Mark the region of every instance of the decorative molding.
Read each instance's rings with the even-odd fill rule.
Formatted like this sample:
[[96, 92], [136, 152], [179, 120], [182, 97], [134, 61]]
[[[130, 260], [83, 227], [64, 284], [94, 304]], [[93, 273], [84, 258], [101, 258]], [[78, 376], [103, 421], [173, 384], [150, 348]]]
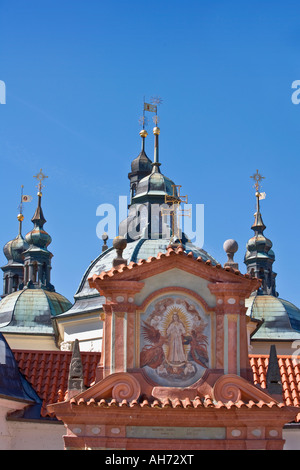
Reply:
[[264, 392], [246, 380], [239, 376], [232, 374], [228, 374], [220, 377], [215, 383], [213, 387], [213, 398], [217, 401], [225, 403], [231, 401], [235, 403], [241, 400], [246, 401], [251, 401], [257, 402], [262, 401], [266, 403], [277, 402], [276, 400], [267, 393]]
[[210, 311], [215, 311], [215, 307], [210, 307], [204, 299], [199, 294], [194, 291], [187, 288], [182, 287], [178, 286], [169, 286], [156, 290], [153, 293], [149, 294], [142, 304], [136, 307], [138, 311], [144, 311], [148, 306], [152, 302], [156, 299], [166, 294], [170, 294], [174, 293], [179, 294], [183, 294], [187, 295], [191, 297], [195, 300], [199, 302], [205, 312]]
[[132, 375], [128, 373], [124, 372], [120, 372], [111, 374], [102, 380], [98, 382], [87, 390], [80, 394], [75, 397], [78, 401], [81, 397], [85, 400], [91, 399], [112, 398], [119, 402], [126, 400], [130, 401], [138, 399], [141, 393], [141, 388], [139, 383], [136, 378]]

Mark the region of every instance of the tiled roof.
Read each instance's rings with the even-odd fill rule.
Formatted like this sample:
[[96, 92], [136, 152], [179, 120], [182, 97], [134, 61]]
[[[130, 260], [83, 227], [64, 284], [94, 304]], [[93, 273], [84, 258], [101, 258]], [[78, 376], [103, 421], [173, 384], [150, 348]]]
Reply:
[[98, 278], [103, 279], [107, 279], [117, 274], [132, 270], [137, 266], [147, 265], [147, 264], [158, 261], [164, 258], [169, 258], [175, 256], [184, 256], [194, 260], [196, 262], [211, 266], [216, 269], [220, 269], [222, 271], [231, 272], [235, 274], [244, 278], [256, 279], [258, 278], [251, 278], [249, 273], [243, 274], [237, 269], [235, 269], [229, 266], [222, 267], [221, 263], [215, 263], [210, 259], [205, 258], [200, 255], [195, 257], [192, 251], [186, 252], [183, 246], [180, 245], [177, 247], [168, 246], [166, 252], [160, 252], [155, 256], [150, 256], [146, 259], [141, 258], [137, 262], [131, 261], [127, 264], [123, 264], [117, 267], [113, 267], [107, 271], [101, 271], [100, 274], [94, 274], [90, 279]]
[[185, 408], [207, 408], [211, 407], [219, 409], [243, 408], [247, 409], [255, 407], [260, 408], [271, 408], [275, 407], [279, 408], [283, 408], [285, 404], [272, 401], [269, 404], [263, 401], [255, 402], [251, 399], [247, 403], [241, 400], [235, 402], [229, 401], [225, 403], [219, 401], [215, 403], [209, 395], [202, 398], [198, 397], [191, 400], [187, 398], [183, 400], [177, 398], [172, 400], [168, 398], [162, 401], [157, 399], [152, 400], [146, 399], [140, 402], [136, 400], [130, 401], [124, 400], [120, 403], [113, 399], [106, 400], [104, 399], [97, 400], [91, 399], [85, 401], [82, 397], [77, 400], [75, 396], [69, 401], [73, 405], [79, 405], [96, 406], [106, 408], [130, 407], [131, 408]]
[[[41, 413], [42, 417], [52, 417], [48, 412], [46, 406], [51, 403], [63, 401], [65, 394], [67, 390], [69, 369], [72, 353], [68, 351], [34, 351], [14, 350], [13, 352], [21, 372], [33, 387], [38, 395], [43, 401]], [[87, 388], [94, 382], [96, 367], [100, 359], [100, 353], [90, 352], [81, 352], [84, 374], [84, 383]]]
[[[54, 417], [47, 412], [47, 404], [63, 401], [67, 390], [69, 367], [72, 353], [63, 351], [31, 351], [13, 350], [15, 357], [21, 371], [25, 377], [31, 384], [43, 401], [43, 405], [41, 413], [43, 417]], [[288, 406], [293, 406], [300, 407], [300, 363], [291, 356], [285, 355], [278, 355], [278, 358], [282, 381], [284, 404]], [[186, 400], [167, 400], [163, 402], [145, 400], [140, 403], [133, 403], [122, 402], [120, 405], [113, 400], [107, 401], [103, 400], [97, 401], [97, 406], [137, 406], [141, 407], [145, 406], [150, 407], [187, 407], [210, 406], [211, 402], [209, 398], [205, 397], [204, 399]], [[254, 378], [254, 383], [261, 386], [263, 389], [266, 388], [266, 376], [268, 365], [269, 355], [249, 355]], [[87, 388], [94, 382], [96, 369], [100, 359], [100, 353], [90, 352], [81, 352], [84, 375], [84, 383]], [[258, 403], [250, 402], [246, 404], [242, 402], [234, 403], [230, 402], [226, 404], [220, 403], [214, 406], [224, 407], [257, 406], [262, 406], [262, 403]], [[88, 404], [96, 406], [96, 402], [89, 399]], [[300, 423], [300, 412], [296, 420]], [[74, 403], [81, 404], [73, 398]], [[271, 402], [269, 405], [275, 406]]]
[[[300, 358], [295, 358], [290, 355], [278, 355], [278, 361], [283, 389], [283, 398], [286, 405], [300, 407]], [[266, 374], [268, 366], [269, 356], [267, 355], [250, 355], [250, 363], [253, 371], [254, 379], [254, 383], [259, 385], [263, 388], [266, 388]], [[297, 418], [300, 422], [300, 413]]]

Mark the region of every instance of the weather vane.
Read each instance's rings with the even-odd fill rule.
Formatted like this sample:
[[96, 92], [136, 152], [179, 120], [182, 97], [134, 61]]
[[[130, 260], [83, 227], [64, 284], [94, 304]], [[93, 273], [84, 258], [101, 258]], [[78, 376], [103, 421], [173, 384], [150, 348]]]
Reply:
[[145, 116], [145, 111], [151, 112], [155, 113], [155, 117], [154, 115], [153, 120], [156, 126], [157, 126], [159, 121], [159, 118], [157, 114], [157, 109], [158, 105], [162, 104], [162, 100], [161, 97], [157, 96], [153, 96], [150, 100], [152, 104], [145, 102], [145, 96], [144, 99], [143, 115], [139, 120], [139, 122], [143, 127], [148, 124], [148, 120]]
[[38, 185], [37, 185], [39, 193], [41, 193], [41, 191], [44, 186], [42, 183], [42, 181], [46, 178], [48, 178], [48, 176], [44, 175], [42, 171], [42, 169], [40, 169], [40, 172], [36, 175], [34, 177], [35, 179], [36, 177], [39, 182]]
[[152, 98], [151, 96], [151, 103], [155, 105], [159, 105], [162, 104], [163, 99], [162, 101], [161, 97], [157, 96], [153, 96]]
[[262, 182], [260, 181], [266, 177], [263, 177], [263, 176], [259, 174], [258, 169], [257, 169], [255, 174], [251, 176], [250, 177], [251, 179], [252, 177], [255, 182], [254, 187], [255, 187], [257, 192], [259, 192], [259, 190], [261, 186], [260, 182]]

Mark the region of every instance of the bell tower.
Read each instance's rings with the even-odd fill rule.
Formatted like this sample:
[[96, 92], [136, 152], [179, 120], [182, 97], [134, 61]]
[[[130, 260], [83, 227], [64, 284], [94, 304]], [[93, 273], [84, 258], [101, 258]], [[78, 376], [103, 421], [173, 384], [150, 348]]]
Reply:
[[265, 198], [265, 193], [260, 192], [261, 186], [260, 181], [264, 179], [257, 170], [255, 174], [250, 178], [253, 178], [255, 182], [256, 211], [254, 215], [255, 219], [251, 228], [254, 232], [254, 236], [249, 239], [246, 246], [246, 253], [244, 259], [244, 261], [247, 267], [247, 273], [253, 277], [257, 277], [262, 280], [262, 285], [258, 292], [261, 294], [273, 295], [277, 297], [275, 277], [276, 279], [276, 273], [273, 272], [272, 266], [275, 260], [275, 255], [272, 249], [272, 242], [263, 234], [266, 227], [263, 221], [260, 209], [260, 201]]
[[46, 222], [41, 205], [42, 195], [42, 182], [46, 177], [40, 169], [40, 172], [34, 177], [38, 179], [38, 204], [34, 214], [31, 220], [34, 225], [33, 229], [26, 235], [25, 239], [29, 247], [24, 253], [24, 283], [28, 288], [40, 287], [49, 290], [54, 291], [54, 287], [50, 282], [51, 264], [52, 254], [47, 247], [52, 241], [51, 237], [44, 229], [44, 225]]

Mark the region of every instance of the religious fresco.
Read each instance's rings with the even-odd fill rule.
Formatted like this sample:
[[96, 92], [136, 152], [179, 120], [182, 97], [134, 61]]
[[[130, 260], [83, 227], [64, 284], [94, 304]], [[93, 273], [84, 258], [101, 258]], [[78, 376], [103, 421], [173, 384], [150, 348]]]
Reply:
[[141, 346], [140, 357], [140, 365], [151, 379], [161, 385], [182, 387], [191, 385], [199, 380], [209, 365], [209, 348], [210, 326], [202, 307], [185, 296], [177, 295], [168, 295], [151, 304], [141, 318], [140, 342]]

